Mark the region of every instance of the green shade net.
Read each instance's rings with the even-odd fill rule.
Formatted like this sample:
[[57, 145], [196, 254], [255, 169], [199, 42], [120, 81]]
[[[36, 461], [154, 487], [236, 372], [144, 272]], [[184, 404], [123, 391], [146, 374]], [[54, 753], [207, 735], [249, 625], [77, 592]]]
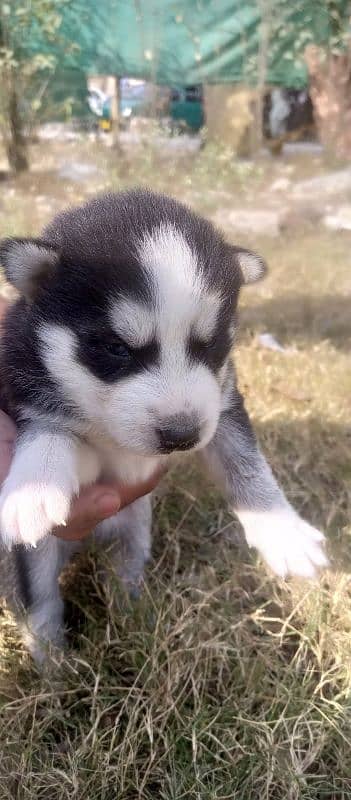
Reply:
[[[257, 82], [260, 66], [266, 83], [298, 88], [306, 86], [307, 76], [303, 55], [306, 46], [311, 43], [338, 47], [348, 29], [350, 8], [349, 0], [71, 0], [67, 6], [58, 4], [62, 19], [59, 35], [60, 44], [49, 46], [40, 41], [40, 34], [34, 30], [28, 47], [30, 51], [56, 50], [59, 57], [60, 71], [70, 70], [69, 93], [74, 93], [74, 70], [83, 74], [110, 74], [134, 77], [172, 86], [205, 83], [241, 82], [253, 85]], [[66, 48], [63, 53], [62, 40], [75, 45], [74, 50]]]

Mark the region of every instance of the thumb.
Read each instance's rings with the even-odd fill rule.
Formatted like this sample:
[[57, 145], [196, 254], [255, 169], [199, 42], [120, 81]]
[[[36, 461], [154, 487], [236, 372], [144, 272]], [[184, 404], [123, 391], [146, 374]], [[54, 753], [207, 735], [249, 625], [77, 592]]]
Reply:
[[90, 534], [93, 529], [103, 520], [112, 516], [120, 510], [142, 496], [151, 493], [166, 471], [166, 467], [162, 465], [148, 480], [133, 486], [116, 486], [116, 484], [99, 484], [83, 489], [80, 495], [73, 502], [69, 519], [66, 526], [60, 526], [52, 532], [64, 540], [79, 540]]
[[65, 540], [78, 540], [84, 538], [103, 520], [112, 516], [118, 512], [121, 506], [121, 499], [119, 493], [113, 486], [100, 484], [82, 490], [81, 494], [73, 502], [69, 519], [66, 526], [60, 526], [54, 530], [54, 534]]

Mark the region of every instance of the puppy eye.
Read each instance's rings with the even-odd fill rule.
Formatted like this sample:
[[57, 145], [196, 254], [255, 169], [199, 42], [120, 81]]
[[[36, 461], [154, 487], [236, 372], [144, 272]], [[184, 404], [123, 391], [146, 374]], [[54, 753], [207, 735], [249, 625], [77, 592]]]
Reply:
[[114, 358], [120, 361], [126, 361], [131, 359], [131, 353], [127, 346], [121, 340], [115, 339], [117, 340], [109, 340], [104, 343], [104, 347], [107, 352]]
[[90, 346], [96, 353], [104, 351], [109, 357], [124, 363], [131, 359], [132, 355], [125, 343], [120, 338], [114, 337], [92, 336], [90, 339]]
[[194, 353], [201, 354], [205, 355], [210, 352], [213, 346], [213, 341], [207, 341], [203, 339], [198, 338], [194, 338], [191, 342], [191, 348]]

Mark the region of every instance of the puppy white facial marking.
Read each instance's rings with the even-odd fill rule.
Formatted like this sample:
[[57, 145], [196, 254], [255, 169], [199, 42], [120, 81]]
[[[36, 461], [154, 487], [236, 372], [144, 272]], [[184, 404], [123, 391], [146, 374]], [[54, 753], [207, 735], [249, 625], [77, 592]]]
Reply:
[[155, 335], [155, 315], [153, 311], [144, 304], [126, 298], [124, 299], [115, 301], [110, 308], [109, 314], [112, 326], [116, 333], [124, 340], [126, 344], [133, 348], [137, 348], [142, 347], [151, 341]]
[[138, 247], [138, 256], [146, 271], [150, 272], [150, 277], [156, 290], [160, 333], [162, 343], [173, 334], [174, 343], [188, 335], [192, 326], [201, 338], [208, 339], [214, 331], [220, 309], [221, 299], [219, 294], [210, 291], [205, 286], [197, 256], [191, 249], [181, 232], [170, 223], [161, 225], [145, 236]]
[[214, 292], [204, 294], [201, 298], [201, 303], [197, 314], [195, 314], [192, 330], [193, 334], [203, 341], [209, 341], [215, 332], [216, 326], [220, 312], [221, 299], [219, 295]]
[[95, 420], [103, 404], [106, 392], [106, 385], [100, 381], [85, 367], [77, 361], [76, 353], [78, 344], [78, 340], [72, 330], [61, 325], [44, 323], [37, 332], [42, 345], [41, 355], [48, 371], [64, 392], [67, 399], [72, 401], [88, 415], [91, 420]]
[[201, 293], [201, 283], [199, 274], [197, 257], [181, 233], [170, 223], [160, 225], [160, 226], [144, 236], [138, 247], [138, 257], [145, 268], [152, 274], [156, 275], [157, 285], [166, 290], [166, 285], [170, 283], [174, 289], [177, 285], [182, 288], [187, 287], [191, 295]]

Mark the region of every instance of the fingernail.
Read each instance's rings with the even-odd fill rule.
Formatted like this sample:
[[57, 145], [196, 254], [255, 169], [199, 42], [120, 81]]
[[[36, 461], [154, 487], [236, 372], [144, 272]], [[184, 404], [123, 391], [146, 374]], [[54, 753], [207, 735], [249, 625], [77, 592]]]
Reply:
[[100, 514], [107, 517], [117, 513], [120, 508], [121, 503], [119, 495], [116, 493], [110, 492], [112, 493], [106, 493], [99, 497], [97, 501], [97, 509]]

